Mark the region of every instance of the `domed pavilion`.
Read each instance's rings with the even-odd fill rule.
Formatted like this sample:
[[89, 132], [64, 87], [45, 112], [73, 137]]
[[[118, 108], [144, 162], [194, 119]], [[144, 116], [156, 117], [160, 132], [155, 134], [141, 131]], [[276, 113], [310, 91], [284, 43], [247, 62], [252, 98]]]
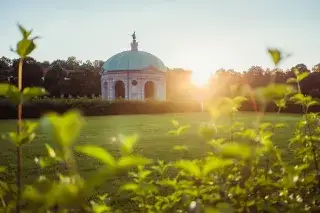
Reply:
[[161, 100], [166, 100], [166, 82], [165, 73], [167, 68], [161, 60], [152, 54], [150, 53], [138, 50], [138, 43], [136, 39], [135, 31], [132, 36], [131, 50], [121, 52], [114, 55], [106, 61], [104, 63], [101, 70], [101, 92], [103, 100], [114, 100], [120, 98], [130, 100], [144, 100], [148, 99]]

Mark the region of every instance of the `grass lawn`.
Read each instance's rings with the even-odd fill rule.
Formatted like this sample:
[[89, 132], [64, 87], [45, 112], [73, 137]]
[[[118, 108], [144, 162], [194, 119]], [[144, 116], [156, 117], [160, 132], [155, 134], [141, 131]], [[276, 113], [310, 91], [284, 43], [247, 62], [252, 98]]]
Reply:
[[[77, 143], [80, 144], [92, 144], [101, 146], [105, 148], [114, 155], [118, 155], [118, 145], [116, 141], [112, 141], [111, 138], [115, 137], [119, 134], [129, 134], [138, 133], [140, 137], [139, 141], [136, 147], [136, 152], [140, 153], [147, 157], [155, 159], [161, 159], [167, 161], [176, 159], [181, 157], [188, 158], [193, 158], [202, 156], [208, 147], [203, 139], [198, 136], [198, 127], [201, 123], [210, 121], [210, 116], [206, 113], [190, 113], [188, 114], [172, 114], [116, 116], [86, 117], [87, 124], [82, 131]], [[44, 143], [46, 142], [52, 144], [48, 138], [44, 133], [39, 132], [36, 141], [23, 147], [23, 171], [24, 183], [28, 182], [40, 172], [34, 162], [34, 158], [40, 155], [46, 154]], [[267, 122], [283, 122], [287, 123], [288, 127], [284, 129], [279, 129], [275, 139], [275, 143], [282, 147], [286, 146], [297, 121], [300, 115], [294, 115], [284, 114], [280, 115], [272, 114], [266, 114], [263, 120]], [[10, 173], [9, 178], [14, 177], [16, 159], [15, 154], [15, 147], [7, 141], [1, 141], [1, 147], [0, 164], [8, 168]], [[84, 176], [99, 166], [95, 160], [89, 158], [79, 154], [75, 154], [78, 164], [78, 168]], [[190, 124], [191, 128], [187, 132], [180, 136], [173, 136], [168, 134], [168, 131], [172, 129], [171, 119], [176, 119], [182, 124]], [[15, 130], [15, 120], [0, 120], [0, 133]], [[237, 120], [244, 122], [248, 127], [255, 119], [255, 114], [251, 113], [240, 113]], [[183, 154], [173, 150], [174, 145], [185, 145], [189, 147], [189, 151]], [[46, 172], [51, 173], [56, 168], [51, 168]], [[218, 123], [228, 122], [223, 120]], [[119, 181], [119, 177], [115, 181]]]

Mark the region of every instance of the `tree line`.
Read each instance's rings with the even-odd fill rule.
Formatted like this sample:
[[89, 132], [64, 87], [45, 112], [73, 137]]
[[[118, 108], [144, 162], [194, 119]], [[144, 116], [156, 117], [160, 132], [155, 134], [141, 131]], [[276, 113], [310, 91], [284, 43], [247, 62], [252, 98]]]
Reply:
[[210, 80], [209, 85], [209, 90], [211, 95], [230, 95], [230, 85], [249, 85], [252, 89], [266, 86], [270, 83], [275, 83], [286, 84], [289, 79], [295, 77], [295, 70], [301, 73], [305, 72], [309, 73], [308, 77], [307, 77], [300, 83], [301, 89], [304, 94], [319, 98], [320, 96], [320, 63], [310, 69], [304, 64], [298, 64], [289, 69], [284, 70], [279, 68], [271, 69], [265, 69], [260, 66], [254, 66], [250, 67], [247, 71], [241, 72], [237, 72], [233, 70], [229, 69], [230, 70], [221, 69], [217, 70]]
[[[23, 65], [24, 70], [23, 75], [23, 87], [34, 86], [42, 86], [49, 92], [50, 96], [60, 97], [63, 96], [81, 97], [85, 96], [89, 97], [101, 95], [100, 76], [100, 69], [103, 64], [103, 60], [85, 61], [78, 60], [73, 56], [66, 59], [58, 59], [51, 62], [47, 61], [38, 61], [31, 57], [25, 59]], [[253, 88], [265, 86], [271, 82], [280, 83], [286, 83], [288, 79], [294, 76], [294, 68], [300, 72], [310, 72], [309, 76], [301, 82], [301, 88], [303, 93], [316, 97], [320, 97], [320, 63], [310, 69], [304, 64], [298, 64], [290, 69], [284, 70], [278, 68], [274, 69], [264, 68], [260, 66], [253, 66], [243, 72], [239, 72], [232, 69], [220, 69], [215, 72], [208, 81], [207, 91], [210, 96], [223, 95], [228, 95], [230, 86], [237, 84], [246, 84]], [[166, 76], [166, 83], [167, 99], [172, 100], [182, 100], [193, 99], [200, 90], [193, 86], [191, 82], [192, 71], [179, 68], [168, 69]], [[4, 56], [0, 58], [0, 82], [9, 82], [15, 84], [17, 83], [18, 65], [19, 59], [10, 59]]]

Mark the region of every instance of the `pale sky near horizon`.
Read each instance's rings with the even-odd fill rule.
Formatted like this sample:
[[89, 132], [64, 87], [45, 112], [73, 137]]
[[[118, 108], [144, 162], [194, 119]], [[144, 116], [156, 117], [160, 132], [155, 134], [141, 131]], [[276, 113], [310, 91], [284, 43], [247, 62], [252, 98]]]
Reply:
[[75, 56], [80, 60], [92, 60], [99, 59], [104, 60], [121, 51], [130, 49], [131, 33], [135, 30], [140, 49], [149, 52], [157, 56], [170, 68], [178, 67], [193, 70], [195, 77], [204, 78], [211, 72], [221, 68], [243, 71], [254, 65], [273, 68], [273, 66], [266, 50], [267, 47], [277, 47], [294, 55], [281, 64], [280, 68], [290, 68], [299, 63], [305, 63], [310, 70], [314, 64], [320, 63], [320, 14], [318, 10], [320, 6], [320, 0], [91, 0], [57, 0], [53, 1], [43, 0], [2, 0], [0, 6], [0, 57], [4, 55], [11, 58], [16, 57], [9, 49], [10, 45], [14, 46], [20, 36], [16, 23], [20, 23], [27, 28], [34, 28], [34, 35], [39, 35], [43, 38], [37, 41], [38, 49], [31, 55], [41, 61], [46, 60], [65, 59], [69, 56]]

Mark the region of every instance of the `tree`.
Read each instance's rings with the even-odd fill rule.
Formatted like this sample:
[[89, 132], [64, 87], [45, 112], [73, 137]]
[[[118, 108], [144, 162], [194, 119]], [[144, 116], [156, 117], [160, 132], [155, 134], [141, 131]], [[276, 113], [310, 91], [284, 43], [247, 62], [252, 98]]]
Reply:
[[63, 69], [67, 69], [67, 64], [65, 60], [57, 59], [58, 60], [54, 60], [50, 65], [50, 68], [54, 68], [55, 69], [59, 68]]
[[66, 69], [69, 70], [76, 70], [80, 67], [81, 63], [81, 61], [78, 61], [75, 56], [70, 56], [72, 57], [68, 57], [66, 61]]
[[305, 94], [307, 94], [311, 95], [312, 93], [317, 94], [318, 98], [320, 94], [319, 88], [320, 82], [320, 72], [312, 72], [305, 78], [300, 82], [301, 91]]
[[305, 72], [309, 72], [310, 74], [310, 71], [305, 64], [301, 63], [299, 64], [298, 64], [290, 69], [292, 70], [290, 71], [294, 71], [295, 69], [300, 73]]
[[0, 59], [0, 70], [6, 70], [11, 68], [12, 64], [12, 60], [4, 56], [3, 55]]
[[103, 65], [104, 61], [100, 60], [96, 60], [93, 62], [93, 66], [95, 70], [97, 69], [101, 69], [101, 68]]
[[80, 68], [81, 70], [92, 71], [94, 70], [94, 66], [92, 62], [89, 60], [85, 61], [85, 62], [81, 64]]
[[312, 71], [315, 72], [320, 72], [320, 63], [316, 64], [314, 67], [313, 65]]
[[[42, 86], [43, 84], [43, 79], [44, 71], [40, 64], [36, 62], [33, 58], [25, 58], [27, 59], [23, 61], [23, 71], [22, 75], [23, 77], [22, 86], [23, 88], [33, 86]], [[17, 85], [18, 73], [18, 62], [17, 64], [15, 60], [11, 78], [11, 83], [13, 83]]]
[[44, 86], [47, 91], [53, 96], [60, 96], [63, 91], [63, 87], [65, 79], [67, 75], [67, 73], [57, 64], [56, 64], [49, 68], [44, 77]]

